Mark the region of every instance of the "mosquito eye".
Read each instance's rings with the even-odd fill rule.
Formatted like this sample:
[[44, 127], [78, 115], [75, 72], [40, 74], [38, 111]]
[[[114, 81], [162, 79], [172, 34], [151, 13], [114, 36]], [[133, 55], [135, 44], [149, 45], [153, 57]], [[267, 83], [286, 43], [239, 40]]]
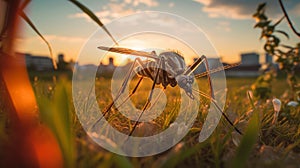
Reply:
[[189, 83], [193, 84], [192, 83], [194, 82], [194, 78], [192, 77], [189, 78]]

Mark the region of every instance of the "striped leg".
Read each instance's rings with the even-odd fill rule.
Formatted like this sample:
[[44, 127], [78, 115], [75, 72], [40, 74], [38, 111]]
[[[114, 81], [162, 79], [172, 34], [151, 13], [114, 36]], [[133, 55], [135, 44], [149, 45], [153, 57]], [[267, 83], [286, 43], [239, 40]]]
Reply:
[[[145, 67], [144, 63], [142, 62], [140, 58], [136, 58], [130, 68], [122, 84], [120, 89], [119, 89], [118, 93], [115, 98], [109, 105], [103, 113], [101, 117], [92, 125], [92, 129], [94, 129], [94, 128], [111, 109], [114, 104], [124, 92], [128, 83], [129, 79], [132, 74], [136, 63], [138, 63], [140, 66]], [[134, 89], [133, 90], [128, 96], [121, 104], [121, 105], [123, 104], [135, 93], [143, 78], [144, 77], [141, 77], [138, 82]]]
[[159, 76], [160, 71], [162, 64], [162, 62], [165, 60], [161, 59], [160, 59], [156, 65], [158, 65], [158, 67], [156, 67], [156, 74], [154, 78], [151, 90], [146, 103], [143, 108], [141, 113], [135, 123], [130, 133], [129, 132], [129, 136], [131, 136], [136, 128], [138, 124], [141, 117], [146, 109], [150, 103], [152, 99], [154, 88]]
[[228, 117], [222, 110], [220, 107], [219, 105], [218, 107], [217, 101], [210, 96], [203, 92], [195, 89], [192, 90], [196, 92], [197, 92], [202, 96], [212, 101], [212, 102], [220, 113], [222, 113], [223, 116], [232, 127], [241, 135], [243, 134], [239, 129], [235, 127], [233, 123], [232, 123]]
[[206, 97], [206, 98], [210, 99], [215, 106], [217, 111], [219, 111], [227, 121], [238, 133], [242, 135], [242, 132], [236, 128], [232, 122], [231, 122], [227, 116], [218, 105], [215, 99], [215, 96], [214, 91], [212, 85], [211, 79], [210, 70], [207, 58], [203, 55], [197, 60], [195, 62], [190, 68], [185, 71], [186, 75], [190, 75], [202, 62], [204, 62], [206, 70], [207, 70], [207, 77], [210, 91], [210, 95], [208, 95], [200, 91], [193, 89], [193, 90], [197, 92], [202, 96]]

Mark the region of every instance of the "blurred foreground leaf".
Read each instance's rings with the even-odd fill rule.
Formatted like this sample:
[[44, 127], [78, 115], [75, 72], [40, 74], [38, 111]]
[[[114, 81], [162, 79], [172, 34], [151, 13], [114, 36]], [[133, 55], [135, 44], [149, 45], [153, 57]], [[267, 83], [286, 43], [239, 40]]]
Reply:
[[124, 156], [119, 155], [117, 154], [113, 154], [112, 160], [113, 158], [114, 163], [116, 163], [116, 165], [120, 168], [132, 168], [134, 167], [128, 159]]
[[245, 167], [246, 165], [247, 160], [249, 157], [253, 148], [257, 141], [259, 133], [260, 128], [259, 124], [259, 114], [257, 110], [254, 105], [254, 103], [250, 95], [248, 95], [254, 112], [252, 113], [254, 113], [250, 120], [247, 128], [246, 129], [245, 133], [237, 150], [233, 163], [232, 167], [238, 168], [239, 167]]
[[71, 98], [67, 96], [72, 94], [68, 93], [68, 91], [71, 87], [69, 83], [65, 82], [60, 82], [56, 87], [54, 95], [53, 100], [49, 100], [46, 96], [41, 97], [38, 101], [40, 110], [41, 121], [47, 124], [52, 131], [55, 135], [61, 149], [65, 163], [65, 167], [75, 167], [75, 140], [72, 127], [72, 113], [70, 108], [71, 106], [69, 101]]
[[177, 166], [182, 162], [186, 160], [186, 159], [191, 157], [204, 147], [208, 145], [208, 141], [203, 142], [199, 143], [194, 146], [193, 147], [180, 149], [179, 151], [176, 151], [176, 145], [173, 149], [169, 154], [167, 157], [168, 158], [157, 167], [163, 167], [172, 168]]

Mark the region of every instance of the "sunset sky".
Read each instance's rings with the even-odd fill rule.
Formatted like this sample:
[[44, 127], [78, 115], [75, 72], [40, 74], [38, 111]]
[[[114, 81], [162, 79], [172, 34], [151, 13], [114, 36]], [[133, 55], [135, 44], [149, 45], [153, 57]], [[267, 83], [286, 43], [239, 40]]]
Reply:
[[[267, 2], [267, 16], [275, 21], [283, 16], [277, 0], [269, 0], [265, 1], [259, 0], [194, 0], [103, 0], [79, 0], [85, 5], [95, 12], [102, 22], [109, 25], [112, 21], [124, 16], [131, 15], [143, 11], [155, 11], [166, 12], [178, 15], [188, 20], [200, 28], [214, 47], [219, 56], [226, 62], [235, 62], [239, 61], [239, 55], [244, 52], [256, 52], [263, 54], [263, 40], [259, 41], [260, 29], [252, 29], [255, 22], [251, 15], [255, 12], [258, 3]], [[56, 0], [33, 0], [28, 6], [25, 11], [40, 31], [51, 44], [53, 48], [55, 56], [60, 53], [64, 54], [67, 60], [76, 59], [85, 43], [89, 38], [99, 27], [75, 6], [68, 1]], [[22, 32], [19, 36], [17, 41], [17, 51], [37, 55], [49, 56], [48, 48], [45, 44], [23, 20]], [[286, 8], [289, 12], [290, 16], [298, 30], [300, 31], [300, 2], [297, 0], [284, 0]], [[278, 28], [287, 32], [292, 37], [285, 43], [293, 45], [300, 40], [292, 33], [287, 24], [285, 19]], [[147, 48], [147, 43], [138, 42], [133, 45], [132, 41], [125, 44], [125, 46], [137, 49], [142, 48]], [[111, 33], [118, 38], [118, 29], [113, 29]], [[211, 53], [206, 53], [210, 56], [214, 57]], [[278, 35], [284, 39], [284, 36]], [[162, 48], [168, 48], [167, 45]], [[125, 26], [119, 29], [124, 29]], [[174, 49], [174, 46], [169, 47]], [[89, 64], [89, 61], [84, 62]]]

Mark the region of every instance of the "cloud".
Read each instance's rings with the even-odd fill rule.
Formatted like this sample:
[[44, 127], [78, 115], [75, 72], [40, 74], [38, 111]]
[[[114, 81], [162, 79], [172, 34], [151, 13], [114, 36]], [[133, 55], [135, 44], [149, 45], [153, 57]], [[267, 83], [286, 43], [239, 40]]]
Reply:
[[128, 4], [135, 6], [140, 6], [138, 5], [143, 4], [149, 7], [154, 7], [159, 5], [159, 3], [155, 0], [124, 0], [125, 3]]
[[220, 30], [224, 31], [229, 32], [231, 31], [230, 22], [224, 21], [222, 21], [218, 23], [217, 29]]
[[[129, 5], [127, 4], [131, 4], [133, 5], [136, 3], [138, 4], [143, 2], [144, 3], [151, 3], [149, 2], [144, 0], [141, 2], [140, 2], [141, 0], [137, 2], [131, 1], [133, 0], [124, 0], [124, 2], [123, 3], [111, 2], [106, 5], [102, 7], [101, 11], [95, 12], [94, 12], [97, 17], [100, 18], [101, 22], [105, 23], [104, 24], [108, 23], [112, 20], [121, 17], [126, 16], [132, 14], [136, 12], [137, 11], [133, 9], [128, 7]], [[69, 15], [69, 18], [82, 18], [89, 22], [93, 22], [92, 21], [89, 17], [89, 16], [82, 12], [78, 12], [80, 13], [77, 13]], [[150, 4], [148, 5], [152, 5], [154, 4]]]
[[[196, 2], [203, 4], [203, 6], [202, 10], [207, 13], [209, 17], [216, 18], [222, 18], [220, 17], [235, 19], [251, 19], [252, 15], [256, 10], [258, 4], [265, 2], [266, 1], [260, 0], [225, 0], [193, 0]], [[278, 17], [278, 15], [282, 14], [279, 5], [277, 1], [271, 0], [266, 0], [267, 4], [267, 14], [273, 17]], [[287, 2], [290, 4], [297, 4], [296, 0], [292, 1]], [[298, 10], [299, 12], [299, 7]]]

